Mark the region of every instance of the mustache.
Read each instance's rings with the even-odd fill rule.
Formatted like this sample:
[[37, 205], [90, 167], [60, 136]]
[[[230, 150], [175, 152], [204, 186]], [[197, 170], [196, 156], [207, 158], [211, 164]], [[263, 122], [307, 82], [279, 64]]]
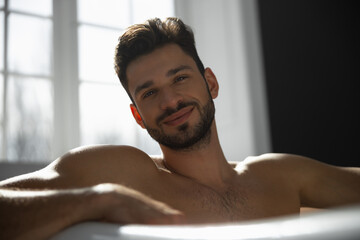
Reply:
[[167, 117], [188, 106], [193, 106], [197, 107], [199, 105], [195, 102], [189, 102], [183, 103], [185, 102], [181, 102], [175, 107], [177, 108], [168, 108], [164, 111], [165, 112], [158, 117], [157, 116], [156, 123], [158, 124], [162, 121]]

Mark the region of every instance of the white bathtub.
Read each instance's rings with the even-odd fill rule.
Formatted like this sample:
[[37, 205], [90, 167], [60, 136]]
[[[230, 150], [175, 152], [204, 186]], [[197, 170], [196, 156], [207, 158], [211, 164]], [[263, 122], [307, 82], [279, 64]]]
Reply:
[[153, 240], [157, 239], [161, 240], [177, 240], [182, 239], [195, 240], [216, 239], [227, 240], [264, 239], [297, 240], [309, 239], [324, 240], [360, 240], [360, 205], [349, 207], [335, 209], [317, 213], [310, 213], [301, 217], [289, 217], [277, 218], [260, 221], [256, 221], [228, 224], [204, 225], [166, 226], [130, 225], [123, 226], [115, 224], [111, 224], [95, 222], [88, 222], [75, 225], [57, 234], [52, 240], [68, 240], [72, 239], [81, 240], [111, 240], [115, 239], [128, 240]]

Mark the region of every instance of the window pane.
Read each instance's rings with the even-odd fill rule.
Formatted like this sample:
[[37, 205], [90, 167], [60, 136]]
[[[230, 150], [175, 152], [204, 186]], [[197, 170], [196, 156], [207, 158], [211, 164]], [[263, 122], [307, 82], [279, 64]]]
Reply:
[[156, 141], [152, 139], [146, 130], [141, 128], [140, 126], [137, 126], [137, 130], [135, 134], [137, 134], [137, 142], [132, 146], [134, 146], [149, 154], [150, 155], [162, 155], [161, 150], [159, 145]]
[[153, 1], [145, 0], [134, 0], [132, 1], [133, 5], [133, 19], [134, 23], [140, 23], [145, 21], [148, 19], [156, 17], [163, 19], [167, 17], [175, 16], [174, 15], [174, 5], [172, 0], [151, 0]]
[[0, 0], [0, 8], [4, 7], [4, 1], [6, 0]]
[[52, 131], [53, 127], [53, 101], [52, 86], [50, 80], [30, 78], [9, 77], [8, 100], [7, 102], [8, 106], [8, 159], [11, 161], [49, 161], [51, 156]]
[[4, 66], [4, 60], [3, 62], [4, 56], [4, 50], [3, 52], [4, 48], [4, 13], [2, 12], [0, 12], [0, 71], [3, 70]]
[[120, 84], [116, 85], [110, 84], [82, 83], [80, 87], [80, 93], [81, 143], [82, 145], [95, 144], [110, 144], [131, 145], [141, 149], [149, 154], [159, 154], [161, 153], [159, 145], [147, 134], [146, 130], [141, 129], [136, 123], [132, 116], [129, 105], [130, 101], [127, 95]]
[[10, 2], [9, 6], [10, 10], [24, 11], [25, 12], [42, 15], [43, 16], [51, 16], [52, 14], [52, 0], [30, 0], [32, 1], [26, 0], [12, 0], [8, 1]]
[[114, 55], [118, 37], [120, 36], [120, 32], [109, 30], [94, 27], [84, 26], [79, 27], [79, 72], [81, 80], [88, 80], [106, 82], [111, 82], [115, 83], [119, 82], [115, 73], [114, 66]]
[[112, 27], [123, 28], [127, 27], [129, 25], [130, 21], [129, 0], [109, 0], [105, 1], [101, 0], [78, 0], [78, 9], [79, 21], [89, 23], [108, 26]]
[[32, 74], [49, 75], [51, 71], [51, 55], [52, 57], [51, 44], [52, 40], [51, 33], [51, 21], [49, 20], [15, 14], [11, 14], [9, 17], [9, 51], [8, 49], [9, 57], [9, 70], [23, 73]]
[[136, 127], [129, 107], [130, 101], [124, 90], [122, 89], [121, 85], [109, 84], [84, 83], [80, 85], [80, 98], [81, 140], [81, 144], [103, 144], [107, 143], [114, 144], [132, 144], [135, 140], [135, 134], [133, 134], [135, 127]]

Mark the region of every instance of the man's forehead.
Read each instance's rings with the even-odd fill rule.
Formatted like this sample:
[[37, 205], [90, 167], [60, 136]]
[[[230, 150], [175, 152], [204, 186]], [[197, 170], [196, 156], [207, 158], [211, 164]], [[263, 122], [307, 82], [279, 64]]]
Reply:
[[127, 74], [133, 74], [139, 71], [139, 69], [143, 69], [150, 68], [160, 62], [159, 66], [161, 66], [165, 63], [163, 61], [167, 63], [179, 61], [185, 57], [186, 58], [187, 56], [183, 50], [176, 44], [168, 44], [161, 47], [157, 48], [151, 52], [140, 56], [135, 59], [129, 63], [127, 68], [126, 71]]

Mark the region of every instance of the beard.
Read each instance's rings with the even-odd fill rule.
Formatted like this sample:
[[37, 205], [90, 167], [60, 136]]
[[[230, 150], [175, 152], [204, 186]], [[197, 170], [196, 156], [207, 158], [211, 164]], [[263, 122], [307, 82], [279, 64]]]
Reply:
[[[168, 109], [160, 116], [156, 120], [156, 124], [160, 127], [157, 129], [148, 127], [144, 121], [144, 124], [150, 136], [156, 141], [160, 144], [165, 146], [173, 150], [182, 151], [190, 151], [194, 150], [199, 149], [206, 145], [210, 142], [211, 130], [211, 125], [214, 119], [215, 111], [214, 103], [211, 97], [209, 95], [209, 99], [204, 106], [200, 106], [197, 102], [183, 102], [179, 103], [176, 109]], [[189, 126], [189, 123], [185, 123], [177, 127], [178, 133], [173, 135], [167, 135], [164, 130], [161, 126], [160, 122], [168, 116], [174, 113], [187, 106], [194, 106], [198, 110], [200, 114], [200, 118], [198, 122], [192, 127]]]

